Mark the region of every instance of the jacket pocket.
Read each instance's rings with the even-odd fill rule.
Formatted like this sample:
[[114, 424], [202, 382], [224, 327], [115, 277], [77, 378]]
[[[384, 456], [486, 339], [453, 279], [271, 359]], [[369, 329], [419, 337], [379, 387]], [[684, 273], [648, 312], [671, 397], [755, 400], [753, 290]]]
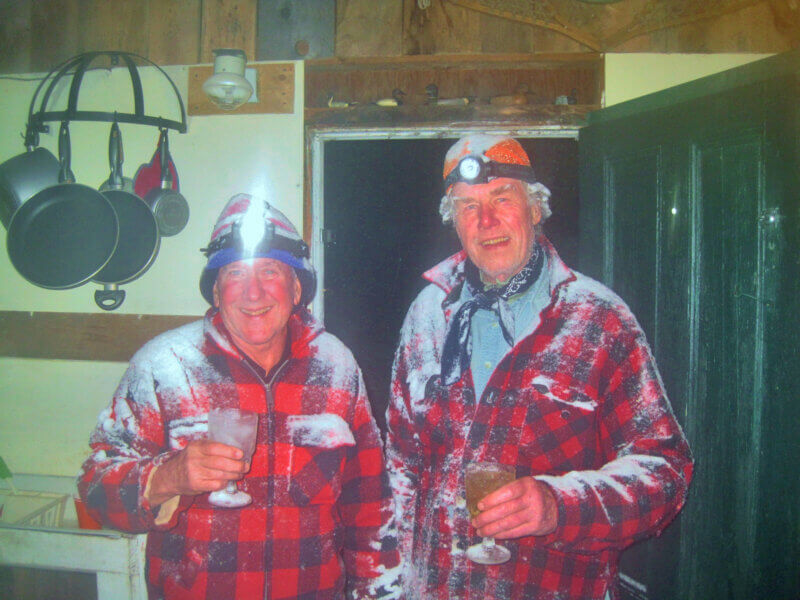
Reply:
[[598, 414], [597, 403], [578, 389], [538, 376], [519, 396], [525, 406], [524, 421], [521, 425], [520, 454], [525, 457], [524, 463], [532, 465], [532, 474], [545, 473], [555, 474], [577, 469], [595, 468], [598, 449], [597, 422]]
[[334, 504], [341, 492], [341, 474], [349, 449], [355, 447], [355, 439], [347, 422], [340, 416], [330, 413], [312, 415], [291, 415], [276, 419], [276, 456], [275, 475], [277, 504], [288, 506], [303, 506], [311, 504]]

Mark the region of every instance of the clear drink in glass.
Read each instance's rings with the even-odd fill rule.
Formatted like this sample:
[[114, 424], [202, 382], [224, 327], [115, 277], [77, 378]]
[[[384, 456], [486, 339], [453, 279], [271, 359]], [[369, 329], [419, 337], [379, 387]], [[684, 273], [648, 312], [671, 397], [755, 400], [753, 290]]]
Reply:
[[[236, 408], [216, 408], [210, 410], [208, 416], [208, 435], [211, 440], [239, 448], [244, 452], [243, 461], [250, 461], [255, 448], [258, 419], [257, 413]], [[209, 496], [209, 502], [219, 507], [232, 508], [246, 506], [252, 502], [251, 496], [238, 488], [236, 481], [230, 480], [225, 489], [212, 492]]]

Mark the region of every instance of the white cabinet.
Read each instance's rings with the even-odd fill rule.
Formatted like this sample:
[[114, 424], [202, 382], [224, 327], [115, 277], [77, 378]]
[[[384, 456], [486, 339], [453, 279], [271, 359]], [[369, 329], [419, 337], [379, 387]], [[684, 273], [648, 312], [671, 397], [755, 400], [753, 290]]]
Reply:
[[93, 531], [89, 530], [0, 526], [0, 564], [4, 565], [70, 571], [91, 572], [97, 574], [97, 600], [146, 600], [147, 596], [144, 574], [144, 558], [145, 536], [124, 534], [108, 530]]
[[91, 573], [96, 574], [97, 600], [147, 600], [147, 591], [145, 581], [145, 535], [127, 534], [112, 530], [84, 530], [78, 528], [72, 498], [76, 492], [74, 478], [23, 474], [14, 476], [15, 486], [27, 492], [44, 492], [54, 496], [58, 494], [67, 495], [67, 501], [57, 522], [50, 520], [40, 520], [38, 525], [15, 525], [0, 521], [0, 566], [22, 567], [52, 571]]

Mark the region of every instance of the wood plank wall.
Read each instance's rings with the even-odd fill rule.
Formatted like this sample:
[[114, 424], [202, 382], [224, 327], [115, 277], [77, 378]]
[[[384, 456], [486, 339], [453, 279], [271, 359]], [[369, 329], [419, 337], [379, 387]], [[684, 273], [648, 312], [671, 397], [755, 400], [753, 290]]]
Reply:
[[257, 1], [252, 0], [57, 0], [17, 0], [10, 2], [0, 2], [0, 73], [46, 72], [61, 62], [82, 52], [100, 50], [120, 50], [141, 55], [160, 65], [208, 63], [213, 62], [212, 48], [231, 47], [244, 49], [250, 59], [255, 56]]
[[[525, 3], [505, 3], [498, 0], [431, 0], [427, 9], [414, 0], [319, 0], [336, 2], [335, 56], [342, 57], [390, 57], [443, 54], [493, 54], [585, 52], [731, 52], [778, 53], [800, 45], [800, 4], [795, 0], [723, 0], [707, 3], [685, 0], [633, 0], [601, 5], [569, 0], [541, 0], [529, 12], [551, 13], [553, 27], [531, 25], [531, 18], [511, 13], [511, 6], [525, 7]], [[120, 50], [140, 54], [160, 65], [211, 63], [213, 48], [228, 47], [243, 48], [250, 59], [273, 60], [269, 57], [256, 57], [258, 0], [18, 0], [0, 2], [0, 73], [42, 72], [75, 55], [90, 50]], [[642, 32], [631, 39], [628, 32], [645, 18], [646, 26], [638, 24]], [[708, 17], [698, 7], [708, 7]]]

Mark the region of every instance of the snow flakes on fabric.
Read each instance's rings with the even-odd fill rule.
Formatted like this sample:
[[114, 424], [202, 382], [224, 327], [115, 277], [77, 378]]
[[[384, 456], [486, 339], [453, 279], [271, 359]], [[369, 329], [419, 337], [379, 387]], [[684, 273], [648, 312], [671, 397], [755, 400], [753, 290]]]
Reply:
[[339, 415], [327, 413], [312, 415], [291, 415], [287, 417], [287, 426], [293, 443], [298, 446], [310, 446], [331, 449], [346, 446], [355, 446], [355, 440], [351, 430], [347, 423]]
[[[540, 327], [519, 341], [496, 366], [481, 399], [475, 399], [469, 372], [451, 387], [437, 381], [447, 321], [458, 308], [458, 296], [452, 292], [463, 282], [463, 254], [452, 256], [424, 274], [432, 284], [423, 289], [408, 311], [393, 369], [392, 396], [387, 415], [388, 428], [387, 455], [396, 499], [401, 548], [406, 560], [405, 582], [408, 598], [490, 597], [501, 599], [585, 599], [603, 597], [616, 571], [615, 553], [637, 538], [660, 530], [682, 506], [692, 471], [691, 456], [681, 430], [673, 416], [640, 327], [623, 301], [604, 286], [565, 267], [545, 237], [540, 238], [551, 265], [547, 276], [552, 302], [542, 311]], [[559, 501], [559, 530], [550, 536], [503, 541], [512, 549], [513, 561], [489, 570], [469, 563], [462, 550], [478, 540], [463, 507], [463, 463], [477, 459], [499, 460], [515, 465], [519, 476], [530, 474], [550, 485]]]

